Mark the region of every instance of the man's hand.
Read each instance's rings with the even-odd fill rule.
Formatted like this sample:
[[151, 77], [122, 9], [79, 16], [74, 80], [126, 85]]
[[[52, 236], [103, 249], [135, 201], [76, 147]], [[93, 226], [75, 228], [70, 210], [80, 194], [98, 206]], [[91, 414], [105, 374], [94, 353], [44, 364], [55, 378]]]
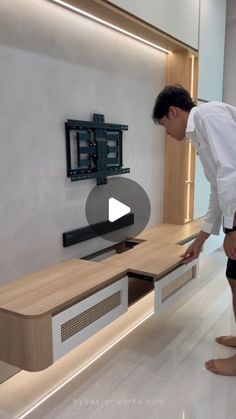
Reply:
[[236, 260], [236, 231], [232, 231], [225, 235], [224, 243], [223, 245], [226, 256], [231, 259]]
[[210, 234], [200, 231], [199, 235], [197, 237], [191, 245], [187, 248], [185, 252], [181, 255], [180, 256], [182, 259], [183, 264], [187, 264], [199, 256], [200, 252], [204, 242], [205, 242], [210, 235]]
[[184, 259], [181, 261], [185, 264], [187, 264], [191, 262], [193, 260], [199, 256], [202, 246], [202, 245], [197, 244], [196, 239], [186, 250], [180, 257]]

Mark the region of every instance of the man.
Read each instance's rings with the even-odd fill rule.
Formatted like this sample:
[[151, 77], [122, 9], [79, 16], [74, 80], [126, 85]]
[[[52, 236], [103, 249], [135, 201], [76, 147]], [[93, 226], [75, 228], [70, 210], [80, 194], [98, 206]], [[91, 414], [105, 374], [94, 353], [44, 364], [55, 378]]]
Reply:
[[[182, 141], [186, 137], [191, 140], [199, 155], [205, 175], [211, 185], [211, 190], [208, 209], [203, 227], [194, 242], [190, 245], [182, 256], [184, 263], [188, 263], [199, 256], [200, 250], [203, 244], [211, 234], [219, 234], [222, 221], [225, 234], [224, 243], [224, 250], [228, 259], [226, 271], [226, 276], [232, 291], [234, 315], [236, 320], [236, 108], [220, 102], [209, 102], [196, 107], [189, 93], [179, 85], [166, 86], [157, 97], [153, 112], [153, 121], [165, 127], [166, 133], [178, 141]], [[230, 358], [211, 360], [205, 363], [207, 369], [215, 373], [225, 375], [236, 375], [236, 354]], [[220, 336], [215, 341], [226, 346], [236, 347], [236, 336]]]

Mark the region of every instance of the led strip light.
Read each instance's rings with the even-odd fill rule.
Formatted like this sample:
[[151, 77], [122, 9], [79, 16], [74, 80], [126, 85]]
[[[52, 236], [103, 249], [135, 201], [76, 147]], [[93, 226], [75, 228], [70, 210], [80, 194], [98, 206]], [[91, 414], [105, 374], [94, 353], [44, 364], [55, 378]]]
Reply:
[[[186, 215], [185, 221], [189, 221], [191, 220], [190, 213], [190, 188], [192, 183], [191, 180], [191, 165], [192, 147], [191, 142], [188, 142], [188, 165], [187, 182], [186, 180], [187, 188], [187, 199], [186, 197], [187, 202]], [[191, 57], [191, 77], [190, 94], [193, 99], [194, 93], [194, 70], [195, 58], [193, 54]]]
[[23, 419], [27, 417], [29, 415], [47, 400], [75, 378], [91, 365], [107, 352], [118, 343], [122, 340], [134, 330], [143, 323], [150, 317], [154, 314], [154, 311], [151, 311], [150, 313], [145, 316], [145, 318], [144, 318], [129, 329], [127, 331], [114, 341], [105, 349], [99, 353], [72, 375], [69, 377], [59, 385], [48, 393], [48, 394], [41, 399], [30, 408], [22, 414], [19, 416], [17, 416], [17, 419]]
[[149, 46], [161, 51], [167, 54], [171, 53], [171, 51], [161, 47], [160, 46], [145, 39], [136, 35], [117, 26], [112, 24], [89, 13], [88, 13], [81, 9], [71, 5], [68, 3], [61, 0], [48, 0], [66, 8], [86, 17], [103, 25], [117, 31], [130, 37]]

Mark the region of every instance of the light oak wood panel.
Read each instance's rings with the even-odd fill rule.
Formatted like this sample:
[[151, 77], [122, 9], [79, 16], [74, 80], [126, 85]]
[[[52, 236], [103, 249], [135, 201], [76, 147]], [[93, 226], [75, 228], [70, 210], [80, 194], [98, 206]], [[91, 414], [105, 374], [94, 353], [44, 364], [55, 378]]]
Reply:
[[52, 337], [51, 316], [47, 315], [43, 317], [31, 319], [32, 318], [26, 318], [7, 312], [0, 312], [0, 333], [1, 337], [0, 352], [0, 358], [1, 360], [20, 368], [30, 371], [37, 371], [45, 369], [53, 362], [52, 349]]
[[181, 244], [190, 240], [197, 236], [201, 229], [203, 223], [203, 219], [201, 217], [200, 219], [181, 225], [165, 224], [161, 224], [151, 228], [145, 230], [134, 238], [138, 241], [153, 241], [166, 243]]
[[[194, 175], [191, 179], [191, 184], [190, 189], [185, 182], [188, 181], [189, 162], [191, 162], [191, 174], [193, 174], [195, 159], [195, 152], [192, 148], [189, 160], [189, 145], [186, 139], [180, 142], [167, 136], [165, 146], [165, 179], [164, 214], [164, 222], [176, 224], [185, 224], [187, 208], [188, 206], [189, 219], [193, 219], [194, 185]], [[178, 51], [167, 56], [167, 84], [180, 84], [196, 97], [197, 81], [197, 59], [192, 60], [192, 55], [187, 51]], [[190, 191], [188, 194], [188, 187]]]
[[169, 272], [182, 264], [180, 256], [184, 251], [183, 247], [179, 245], [153, 242], [145, 242], [136, 246], [132, 249], [125, 253], [115, 255], [102, 262], [113, 266], [117, 266], [125, 268], [130, 272], [152, 277], [156, 280], [161, 278]]
[[85, 298], [85, 294], [92, 294], [100, 288], [104, 288], [122, 276], [128, 270], [150, 276], [159, 279], [168, 272], [181, 264], [179, 257], [183, 250], [183, 246], [146, 242], [127, 252], [108, 258], [106, 262], [94, 262], [75, 259], [31, 275], [10, 285], [3, 286], [0, 301], [0, 332], [2, 338], [0, 348], [0, 359], [28, 371], [36, 371], [44, 369], [53, 363], [52, 352], [52, 315]]
[[191, 87], [191, 58], [192, 54], [187, 50], [180, 49], [175, 51], [175, 53], [167, 55], [167, 61], [166, 78], [168, 84], [174, 84], [178, 83], [190, 91]]
[[126, 270], [115, 267], [109, 267], [95, 262], [78, 259], [73, 260], [62, 263], [27, 276], [12, 283], [0, 287], [0, 311], [7, 311], [16, 313], [22, 316], [28, 316], [32, 317], [39, 316], [43, 316], [48, 313], [54, 314], [59, 311], [69, 306], [121, 278], [125, 274]]
[[[70, 260], [28, 275], [13, 282], [0, 287], [0, 311], [7, 311], [16, 313], [22, 316], [42, 316], [48, 313], [55, 313], [108, 285], [125, 275], [129, 267], [130, 257], [132, 261], [133, 255], [138, 255], [142, 260], [151, 250], [147, 242], [129, 251], [106, 259], [106, 262], [114, 259], [123, 261], [120, 267], [109, 266], [105, 263], [98, 263], [91, 261], [76, 259]], [[157, 246], [153, 248], [156, 258], [164, 259], [164, 270], [168, 267], [173, 265], [173, 260], [166, 257], [168, 244], [164, 246], [163, 243], [176, 243], [187, 241], [193, 237], [200, 231], [202, 220], [200, 219], [182, 226], [169, 224], [161, 224], [145, 231], [135, 238], [139, 241], [143, 241], [157, 242]], [[178, 253], [183, 251], [178, 245], [172, 249]], [[174, 257], [174, 261], [179, 260]], [[159, 269], [158, 274], [162, 273]]]

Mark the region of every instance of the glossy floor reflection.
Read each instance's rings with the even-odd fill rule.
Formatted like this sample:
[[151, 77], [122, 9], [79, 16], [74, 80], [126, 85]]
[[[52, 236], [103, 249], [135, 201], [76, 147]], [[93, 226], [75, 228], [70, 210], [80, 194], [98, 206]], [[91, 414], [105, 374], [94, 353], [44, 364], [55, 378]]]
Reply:
[[206, 280], [206, 285], [191, 299], [176, 311], [161, 318], [151, 317], [79, 376], [32, 413], [32, 418], [58, 419], [71, 418], [102, 419], [117, 419], [121, 418], [134, 419], [150, 419], [154, 418], [167, 419], [236, 419], [236, 377], [225, 377], [212, 374], [204, 368], [204, 361], [214, 357], [226, 357], [235, 353], [236, 349], [224, 347], [214, 342], [215, 336], [228, 333], [233, 334], [235, 327], [231, 303], [230, 291], [224, 275], [225, 257], [222, 251], [217, 251], [209, 258], [208, 263], [201, 268], [201, 274]]

